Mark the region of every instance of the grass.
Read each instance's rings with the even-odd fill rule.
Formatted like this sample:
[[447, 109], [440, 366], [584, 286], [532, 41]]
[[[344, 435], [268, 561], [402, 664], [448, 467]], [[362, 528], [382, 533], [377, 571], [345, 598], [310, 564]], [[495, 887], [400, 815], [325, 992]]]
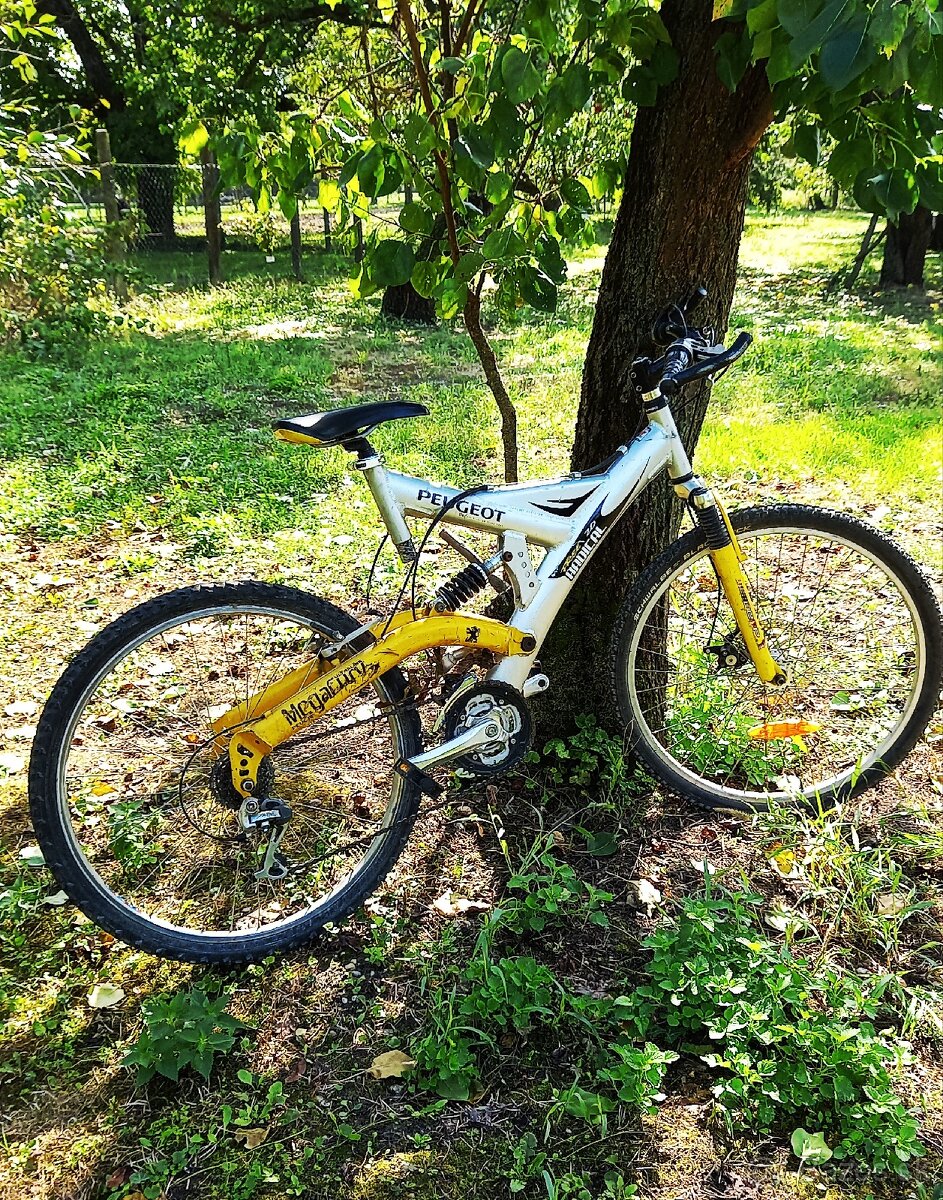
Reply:
[[[277, 447], [267, 428], [273, 416], [390, 395], [427, 402], [431, 418], [386, 426], [377, 441], [397, 466], [464, 485], [497, 476], [497, 419], [468, 345], [457, 330], [401, 331], [350, 297], [341, 260], [310, 255], [304, 286], [288, 280], [284, 251], [273, 267], [251, 253], [226, 255], [227, 285], [211, 293], [199, 286], [199, 257], [152, 256], [153, 290], [133, 306], [144, 327], [54, 362], [0, 356], [0, 646], [0, 941], [0, 1197], [4, 1200], [172, 1200], [235, 1197], [371, 1200], [507, 1195], [667, 1200], [716, 1194], [772, 1200], [925, 1200], [943, 1173], [943, 977], [942, 726], [893, 779], [835, 818], [704, 816], [661, 796], [627, 769], [619, 748], [585, 724], [570, 745], [555, 744], [542, 771], [457, 797], [453, 810], [425, 815], [377, 903], [309, 950], [225, 976], [158, 961], [119, 945], [54, 898], [48, 878], [20, 855], [31, 843], [23, 773], [36, 711], [68, 657], [104, 622], [151, 594], [200, 578], [260, 576], [314, 587], [355, 608], [378, 533], [375, 515], [342, 453]], [[854, 297], [822, 292], [831, 274], [851, 260], [865, 220], [846, 214], [751, 216], [745, 240], [734, 322], [757, 335], [756, 351], [718, 385], [696, 461], [735, 499], [803, 497], [872, 515], [931, 566], [938, 550], [940, 265], [931, 259], [927, 296], [877, 297], [869, 274]], [[704, 1063], [711, 1011], [699, 1015], [683, 1039], [653, 1025], [652, 1039], [674, 1062], [648, 1062], [664, 1100], [640, 1083], [639, 1062], [594, 1057], [618, 1041], [599, 1006], [653, 984], [651, 937], [667, 938], [718, 895], [731, 907], [727, 964], [739, 937], [757, 941], [770, 979], [793, 953], [838, 1005], [845, 988], [877, 993], [875, 1028], [912, 1062], [894, 1083], [928, 1150], [910, 1182], [845, 1163], [797, 1168], [787, 1120], [753, 1135], [710, 1091], [726, 1074]], [[521, 319], [493, 332], [521, 414], [524, 474], [565, 470], [600, 260], [598, 250], [578, 259], [559, 314]], [[140, 1084], [122, 1059], [140, 1042], [154, 998], [204, 989], [244, 1023], [205, 1081], [194, 1070]], [[462, 1070], [455, 1014], [474, 1029], [475, 1072], [467, 1101], [446, 1100], [438, 1084]], [[376, 1055], [396, 1048], [420, 1057], [417, 1074], [375, 1081], [365, 1073]], [[483, 914], [445, 915], [432, 904], [446, 892], [492, 907]], [[88, 1005], [93, 987], [119, 985], [126, 997], [111, 1009]], [[763, 1029], [751, 1027], [730, 1051], [757, 1056]], [[398, 575], [384, 558], [378, 587], [388, 596]], [[487, 963], [481, 957], [483, 929], [494, 930]]]

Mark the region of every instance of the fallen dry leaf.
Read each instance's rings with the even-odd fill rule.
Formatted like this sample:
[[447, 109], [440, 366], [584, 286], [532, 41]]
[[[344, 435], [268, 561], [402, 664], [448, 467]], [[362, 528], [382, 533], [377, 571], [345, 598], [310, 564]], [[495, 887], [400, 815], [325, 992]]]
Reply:
[[253, 1127], [255, 1128], [240, 1129], [234, 1130], [234, 1136], [235, 1140], [242, 1142], [245, 1148], [251, 1150], [256, 1148], [265, 1142], [269, 1133], [269, 1127]]
[[400, 1077], [415, 1067], [416, 1063], [410, 1056], [399, 1050], [391, 1050], [378, 1055], [366, 1072], [371, 1078], [378, 1079], [393, 1077]]
[[654, 907], [662, 901], [662, 892], [650, 881], [642, 877], [640, 880], [631, 881], [631, 885], [636, 889], [638, 900], [647, 910], [650, 915]]
[[109, 984], [96, 984], [89, 993], [87, 998], [89, 1006], [95, 1008], [107, 1008], [115, 1006], [125, 998], [125, 992], [120, 986]]
[[487, 911], [492, 907], [489, 903], [454, 897], [450, 891], [446, 891], [432, 903], [432, 908], [442, 916], [449, 918], [475, 911]]
[[908, 907], [908, 897], [900, 893], [886, 893], [877, 895], [876, 902], [876, 910], [879, 915], [887, 917], [899, 915]]
[[17, 701], [8, 705], [3, 709], [6, 716], [32, 716], [37, 712], [38, 706], [36, 702], [30, 701]]

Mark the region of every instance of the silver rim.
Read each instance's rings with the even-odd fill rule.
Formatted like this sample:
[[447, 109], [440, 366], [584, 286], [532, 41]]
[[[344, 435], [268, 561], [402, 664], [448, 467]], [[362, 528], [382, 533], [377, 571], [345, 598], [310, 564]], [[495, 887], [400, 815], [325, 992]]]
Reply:
[[[923, 627], [910, 592], [890, 566], [850, 537], [799, 525], [773, 525], [737, 532], [748, 560], [744, 563], [773, 653], [788, 660], [795, 698], [789, 699], [790, 683], [781, 689], [761, 684], [749, 661], [727, 677], [737, 682], [717, 706], [717, 689], [705, 688], [703, 758], [715, 766], [703, 773], [668, 745], [673, 716], [680, 716], [674, 741], [684, 742], [685, 697], [666, 680], [667, 704], [662, 727], [652, 728], [640, 690], [640, 644], [656, 606], [686, 574], [708, 597], [707, 581], [694, 574], [701, 566], [717, 586], [705, 547], [685, 559], [647, 598], [633, 629], [624, 669], [635, 733], [658, 764], [695, 787], [709, 791], [717, 798], [759, 808], [833, 794], [883, 759], [909, 721], [921, 695], [928, 655]], [[785, 695], [788, 703], [779, 709], [781, 721], [803, 719], [822, 726], [818, 733], [801, 738], [805, 751], [791, 737], [762, 744], [770, 770], [766, 784], [745, 776], [762, 769], [761, 761], [740, 774], [723, 759], [724, 745], [711, 761], [710, 734], [718, 732], [717, 713], [720, 709], [722, 737], [739, 716], [756, 727], [774, 725], [775, 704]], [[863, 663], [862, 615], [871, 614], [875, 602], [880, 602], [880, 627], [887, 650], [882, 659], [889, 672], [883, 679], [852, 678], [848, 663], [858, 654], [857, 667]], [[800, 578], [808, 561], [808, 546], [800, 563], [784, 561], [784, 539], [794, 536], [847, 550], [848, 555], [818, 568], [818, 585], [805, 597]], [[776, 571], [783, 572], [774, 594], [763, 591], [764, 569], [754, 550], [762, 538], [778, 538]], [[835, 761], [857, 715], [863, 718], [854, 743], [858, 750], [820, 778], [807, 778], [815, 762]], [[669, 660], [677, 651], [677, 628], [691, 624], [691, 611], [683, 612], [674, 593], [667, 613]], [[721, 599], [714, 645], [735, 627], [728, 605]], [[798, 656], [783, 645], [783, 622], [802, 633]], [[704, 631], [704, 614], [716, 599], [705, 603], [688, 644], [693, 646]], [[868, 716], [871, 729], [882, 728], [882, 734], [864, 748]], [[833, 611], [840, 592], [858, 602]], [[687, 677], [710, 684], [709, 667]], [[829, 591], [829, 622], [818, 600]], [[893, 721], [875, 719], [876, 704]], [[688, 757], [698, 759], [697, 733]], [[814, 653], [825, 644], [831, 647], [830, 656]], [[785, 623], [783, 608], [798, 618]], [[825, 557], [835, 552], [820, 549], [812, 554]], [[892, 585], [893, 595], [879, 595]], [[779, 744], [782, 754], [768, 749]]]
[[[394, 714], [372, 716], [367, 710], [390, 700], [381, 680], [370, 691], [356, 696], [334, 713], [336, 732], [324, 740], [324, 754], [302, 762], [295, 759], [295, 770], [304, 768], [306, 777], [327, 762], [333, 744], [332, 773], [344, 780], [328, 784], [334, 796], [356, 797], [358, 831], [337, 839], [339, 844], [361, 837], [355, 860], [325, 876], [324, 869], [307, 868], [305, 874], [296, 870], [308, 860], [302, 858], [300, 827], [290, 847], [296, 857], [288, 856], [293, 868], [291, 877], [281, 885], [252, 879], [250, 908], [248, 891], [241, 895], [238, 904], [232, 894], [228, 927], [207, 929], [176, 920], [166, 910], [173, 897], [157, 897], [157, 872], [170, 866], [156, 836], [150, 846], [142, 846], [141, 830], [132, 838], [130, 864], [150, 873], [116, 891], [115, 875], [128, 879], [127, 853], [124, 860], [105, 861], [105, 837], [113, 854], [129, 840], [119, 835], [124, 813], [159, 812], [170, 818], [176, 806], [179, 829], [186, 829], [189, 845], [198, 845], [199, 862], [180, 857], [187, 864], [187, 894], [172, 912], [195, 911], [198, 893], [194, 884], [205, 867], [209, 885], [215, 872], [206, 856], [211, 845], [218, 859], [243, 853], [224, 827], [202, 828], [202, 835], [180, 810], [179, 792], [175, 804], [172, 787], [163, 787], [159, 804], [149, 803], [157, 797], [141, 791], [138, 779], [118, 778], [122, 774], [104, 756], [103, 743], [120, 744], [114, 735], [135, 713], [146, 711], [151, 696], [135, 695], [136, 707], [125, 713], [120, 710], [112, 723], [112, 711], [104, 722], [101, 709], [114, 701], [114, 695], [128, 684], [130, 675], [138, 675], [140, 652], [159, 641], [170, 661], [193, 656], [194, 628], [198, 630], [201, 622], [232, 620], [244, 622], [246, 645], [252, 619], [264, 619], [280, 623], [280, 633], [287, 641], [293, 628], [308, 637], [316, 647], [326, 636], [305, 618], [277, 607], [258, 603], [211, 605], [162, 621], [113, 654], [85, 688], [71, 715], [60, 748], [57, 768], [57, 801], [63, 829], [68, 839], [76, 862], [91, 886], [131, 917], [170, 932], [218, 939], [264, 935], [286, 928], [326, 909], [343, 889], [368, 870], [386, 843], [385, 832], [398, 817], [403, 796], [403, 779], [390, 769], [393, 761], [408, 752], [400, 723]], [[203, 806], [228, 824], [231, 835], [238, 833], [235, 810], [219, 803], [208, 786], [212, 757], [207, 749], [205, 762], [191, 763], [188, 770], [196, 773], [194, 785], [198, 790], [203, 782]], [[358, 767], [371, 766], [377, 746], [364, 747], [364, 730], [384, 731], [386, 769], [382, 785], [379, 770], [359, 785], [356, 794], [349, 790], [349, 779]], [[246, 695], [253, 694], [292, 667], [291, 654], [283, 646], [279, 658], [253, 679], [248, 669], [245, 672]], [[137, 692], [151, 679], [158, 680], [162, 696], [182, 686], [178, 670], [168, 670], [168, 662], [155, 663], [153, 675], [137, 680]], [[190, 717], [195, 706], [206, 710], [204, 725], [216, 714], [210, 701], [214, 694], [206, 690], [211, 680], [201, 679], [200, 697], [196, 700], [196, 689], [170, 700], [192, 700]], [[221, 901], [220, 880], [227, 875], [230, 880], [252, 878], [251, 868], [258, 861], [258, 849], [250, 850], [241, 868], [226, 867], [216, 880], [217, 900]], [[171, 746], [171, 771], [180, 771], [196, 751], [201, 758], [198, 741], [195, 746], [187, 739], [179, 750]], [[286, 785], [284, 769], [279, 777], [279, 753], [293, 747], [294, 738], [272, 755], [276, 774], [274, 794]], [[228, 703], [242, 699], [243, 683], [230, 699], [229, 693], [234, 687], [234, 679], [216, 690]], [[225, 674], [239, 665], [230, 650], [224, 650]], [[328, 886], [315, 896], [311, 889], [315, 879], [327, 878]], [[179, 657], [168, 647], [168, 635], [184, 639], [178, 643]], [[129, 744], [110, 760], [132, 754]], [[369, 756], [358, 762], [357, 749], [369, 749]], [[306, 657], [307, 643], [291, 652]], [[191, 731], [198, 740], [206, 740], [203, 729]], [[112, 680], [112, 690], [102, 697], [101, 688]], [[134, 742], [147, 735], [131, 734]], [[290, 821], [283, 845], [289, 842]], [[101, 831], [106, 825], [110, 831], [103, 837]], [[90, 734], [97, 740], [90, 749]], [[284, 912], [287, 902], [293, 910]]]

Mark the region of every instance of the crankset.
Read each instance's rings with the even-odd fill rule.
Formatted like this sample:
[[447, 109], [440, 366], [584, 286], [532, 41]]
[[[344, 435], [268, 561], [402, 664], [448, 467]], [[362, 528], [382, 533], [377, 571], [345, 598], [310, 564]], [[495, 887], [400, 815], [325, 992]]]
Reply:
[[519, 764], [527, 753], [533, 732], [533, 723], [529, 707], [523, 695], [509, 684], [496, 681], [490, 681], [472, 687], [460, 688], [446, 710], [443, 723], [446, 742], [481, 725], [496, 728], [493, 738], [466, 754], [452, 760], [456, 769], [478, 776], [491, 776], [503, 774]]

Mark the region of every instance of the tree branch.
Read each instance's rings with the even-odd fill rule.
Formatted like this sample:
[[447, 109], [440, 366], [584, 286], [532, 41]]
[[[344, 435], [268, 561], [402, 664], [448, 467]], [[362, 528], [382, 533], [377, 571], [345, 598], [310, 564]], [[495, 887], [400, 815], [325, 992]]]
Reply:
[[112, 70], [106, 62], [102, 51], [79, 14], [71, 0], [38, 0], [37, 13], [53, 15], [59, 27], [71, 43], [81, 63], [91, 92], [99, 99], [105, 99], [112, 109], [120, 110], [126, 108], [126, 97], [123, 90], [117, 85]]

